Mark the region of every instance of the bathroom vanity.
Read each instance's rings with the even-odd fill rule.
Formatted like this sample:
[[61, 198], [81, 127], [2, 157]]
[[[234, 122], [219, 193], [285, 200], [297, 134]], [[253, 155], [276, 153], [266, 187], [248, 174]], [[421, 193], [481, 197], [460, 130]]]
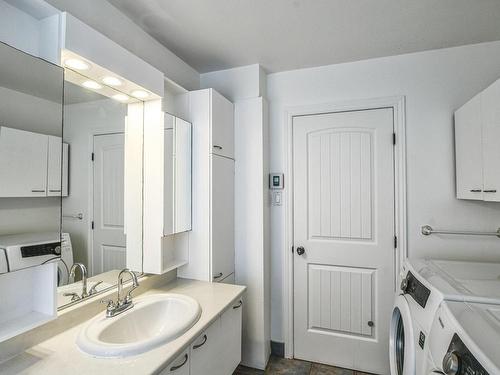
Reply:
[[[179, 337], [140, 354], [114, 358], [108, 358], [93, 356], [83, 352], [77, 345], [78, 336], [94, 315], [86, 316], [75, 326], [68, 322], [68, 327], [59, 327], [62, 332], [30, 348], [19, 355], [0, 364], [0, 374], [55, 374], [65, 367], [79, 373], [98, 374], [152, 374], [231, 375], [241, 359], [242, 296], [246, 287], [181, 279], [176, 279], [164, 285], [154, 287], [137, 296], [137, 300], [154, 295], [168, 295], [175, 294], [190, 297], [199, 302], [201, 313], [195, 324]], [[104, 305], [101, 305], [98, 315], [105, 316]], [[61, 315], [73, 313], [70, 308]], [[99, 302], [95, 301], [96, 308]]]

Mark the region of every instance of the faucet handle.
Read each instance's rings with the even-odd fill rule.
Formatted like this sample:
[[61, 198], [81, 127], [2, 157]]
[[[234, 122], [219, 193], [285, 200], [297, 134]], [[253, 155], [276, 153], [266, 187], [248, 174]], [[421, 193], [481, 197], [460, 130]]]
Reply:
[[115, 307], [115, 302], [111, 299], [107, 300], [101, 300], [100, 303], [107, 303], [107, 310], [110, 311], [108, 310], [113, 310]]
[[71, 299], [72, 303], [74, 301], [80, 300], [81, 298], [77, 293], [71, 292], [73, 293], [64, 293], [63, 296], [66, 297], [72, 297]]
[[132, 298], [132, 292], [136, 289], [138, 288], [138, 284], [137, 286], [133, 285], [132, 286], [128, 292], [126, 296], [125, 302], [131, 302]]
[[91, 287], [88, 293], [89, 295], [90, 296], [97, 293], [97, 288], [101, 283], [102, 285], [103, 281], [100, 281], [98, 282]]

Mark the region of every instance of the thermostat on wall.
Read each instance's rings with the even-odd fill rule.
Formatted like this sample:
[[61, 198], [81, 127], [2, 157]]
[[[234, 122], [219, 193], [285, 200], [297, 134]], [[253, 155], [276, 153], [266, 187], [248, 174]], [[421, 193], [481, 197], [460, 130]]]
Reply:
[[284, 187], [284, 175], [281, 173], [270, 173], [269, 178], [269, 188], [274, 190], [279, 189], [283, 189]]

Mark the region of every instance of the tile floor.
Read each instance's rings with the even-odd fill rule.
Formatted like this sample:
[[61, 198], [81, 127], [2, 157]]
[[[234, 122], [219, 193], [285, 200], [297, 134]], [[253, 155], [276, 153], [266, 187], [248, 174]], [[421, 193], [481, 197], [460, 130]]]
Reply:
[[292, 375], [371, 375], [361, 372], [340, 368], [314, 363], [298, 360], [290, 360], [272, 356], [265, 371], [250, 368], [242, 366], [239, 366], [236, 370], [233, 375], [281, 375], [285, 374]]

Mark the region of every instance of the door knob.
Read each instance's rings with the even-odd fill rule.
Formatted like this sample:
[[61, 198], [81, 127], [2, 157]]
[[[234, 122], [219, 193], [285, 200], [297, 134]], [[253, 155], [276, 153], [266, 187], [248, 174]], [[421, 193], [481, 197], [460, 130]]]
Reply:
[[302, 255], [306, 252], [305, 251], [304, 247], [298, 247], [296, 250], [298, 255]]

